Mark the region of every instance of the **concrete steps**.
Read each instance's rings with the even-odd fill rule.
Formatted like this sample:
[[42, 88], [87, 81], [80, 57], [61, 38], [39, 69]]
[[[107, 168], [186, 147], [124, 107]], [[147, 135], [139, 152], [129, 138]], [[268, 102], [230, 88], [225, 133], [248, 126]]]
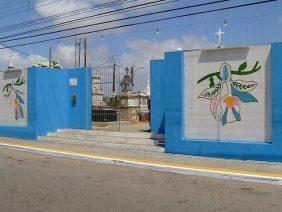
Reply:
[[164, 148], [155, 144], [159, 144], [159, 141], [157, 140], [150, 139], [150, 133], [129, 133], [125, 132], [103, 131], [98, 131], [76, 130], [64, 130], [66, 129], [56, 132], [48, 133], [48, 136], [43, 136], [39, 137], [38, 142], [46, 142], [54, 144], [69, 144], [73, 145], [86, 146], [90, 148], [95, 147], [111, 148], [115, 149], [126, 150], [140, 151], [155, 152], [164, 152]]
[[[56, 132], [67, 134], [71, 134], [75, 133], [87, 135], [95, 135], [95, 136], [99, 135], [103, 136], [120, 137], [137, 138], [150, 138], [151, 136], [151, 134], [146, 132], [131, 132], [113, 131], [103, 131], [87, 130], [69, 129], [60, 129]], [[50, 133], [47, 135], [51, 134], [53, 133]]]
[[58, 133], [50, 133], [49, 132], [48, 137], [51, 137], [64, 138], [69, 139], [84, 140], [96, 142], [118, 143], [123, 144], [127, 144], [146, 145], [154, 145], [154, 140], [152, 140], [148, 138], [139, 138], [121, 137], [115, 136], [95, 135], [80, 134], [74, 133], [60, 133], [56, 132]]

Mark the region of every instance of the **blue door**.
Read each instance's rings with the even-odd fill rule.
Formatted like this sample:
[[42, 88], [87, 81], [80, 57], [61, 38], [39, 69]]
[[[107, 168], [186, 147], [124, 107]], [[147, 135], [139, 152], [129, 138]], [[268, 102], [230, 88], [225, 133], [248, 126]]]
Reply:
[[81, 107], [82, 109], [81, 90], [81, 82], [80, 77], [77, 73], [77, 75], [71, 74], [69, 78], [69, 116], [70, 122], [69, 120], [70, 126], [70, 128], [79, 129], [83, 128], [82, 127], [81, 121], [82, 117], [82, 112]]
[[69, 128], [78, 129], [91, 129], [91, 111], [92, 107], [91, 103], [92, 103], [91, 99], [92, 95], [91, 78], [91, 74], [90, 69], [86, 68], [80, 68], [82, 69], [71, 70], [69, 76], [69, 113], [68, 118], [69, 116]]

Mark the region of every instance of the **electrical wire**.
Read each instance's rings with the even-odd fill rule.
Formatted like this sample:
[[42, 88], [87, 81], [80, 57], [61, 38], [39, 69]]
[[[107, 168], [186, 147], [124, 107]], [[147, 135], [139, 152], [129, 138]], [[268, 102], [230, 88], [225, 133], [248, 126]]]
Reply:
[[[31, 38], [48, 35], [67, 31], [80, 29], [90, 27], [99, 25], [103, 24], [107, 24], [115, 22], [133, 19], [154, 15], [165, 13], [173, 12], [181, 10], [189, 9], [197, 7], [205, 6], [210, 5], [214, 5], [214, 4], [226, 2], [232, 0], [217, 0], [217, 1], [205, 3], [190, 5], [188, 6], [175, 8], [167, 10], [157, 11], [152, 12], [144, 14], [128, 17], [117, 19], [106, 21], [80, 26], [64, 29], [39, 34], [31, 35], [23, 37], [16, 38], [4, 40], [2, 40], [3, 38], [11, 37], [11, 35], [9, 36], [4, 37], [0, 38], [0, 39], [3, 42], [7, 42]], [[159, 0], [162, 1], [164, 0]]]
[[[149, 2], [132, 6], [124, 8], [123, 8], [117, 10], [109, 11], [93, 15], [67, 21], [56, 24], [35, 29], [23, 32], [5, 36], [1, 37], [0, 36], [0, 40], [7, 38], [13, 37], [17, 37], [17, 36], [31, 33], [49, 29], [55, 28], [59, 26], [63, 26], [74, 23], [81, 22], [82, 22], [89, 19], [105, 17], [110, 15], [114, 15], [119, 14], [122, 12], [127, 12], [142, 9], [154, 6], [158, 6], [163, 4], [172, 3], [180, 0], [169, 0], [171, 1], [165, 0], [159, 0], [154, 2]], [[231, 0], [221, 0], [216, 2], [222, 2], [229, 1]], [[114, 21], [118, 21], [120, 20], [116, 20]], [[212, 3], [207, 3], [210, 4]], [[206, 5], [208, 4], [203, 4]]]
[[113, 55], [109, 58], [103, 63], [97, 66], [91, 68], [97, 68], [105, 65], [114, 59], [114, 61], [116, 56], [117, 58], [117, 55]]
[[205, 14], [222, 11], [245, 7], [269, 3], [272, 2], [276, 2], [280, 0], [266, 0], [264, 1], [256, 2], [245, 4], [238, 5], [220, 8], [209, 10], [180, 15], [176, 16], [172, 16], [164, 18], [155, 19], [147, 21], [133, 23], [119, 26], [111, 27], [103, 29], [90, 31], [81, 33], [76, 33], [74, 34], [47, 39], [25, 43], [20, 44], [10, 45], [7, 47], [1, 47], [0, 49], [4, 49], [12, 47], [16, 47], [20, 46], [36, 44], [51, 41], [67, 38], [94, 33], [99, 32], [106, 31], [114, 29], [118, 29], [145, 24], [158, 22], [163, 21], [176, 19], [186, 17], [203, 14]]
[[38, 60], [43, 62], [47, 62], [47, 60], [42, 59], [35, 56], [31, 55], [27, 53], [16, 49], [12, 47], [9, 47], [5, 44], [0, 42], [0, 45], [1, 43], [4, 47], [5, 46], [14, 51], [27, 56]]
[[[177, 28], [195, 25], [209, 24], [214, 23], [220, 23], [222, 22], [221, 18], [220, 20], [210, 21], [199, 22], [190, 24], [185, 24], [169, 26], [162, 27], [158, 27], [158, 29], [162, 31], [165, 30], [170, 30], [173, 28]], [[244, 20], [252, 18], [256, 18], [265, 17], [269, 16], [280, 15], [280, 13], [272, 13], [270, 14], [264, 14], [251, 16], [247, 16], [238, 18], [229, 18], [228, 21], [235, 21]], [[105, 34], [104, 36], [113, 36], [132, 33], [142, 33], [152, 31], [152, 29], [144, 29], [140, 30], [130, 31], [118, 33]], [[11, 49], [22, 54], [30, 57], [41, 61], [43, 62], [47, 62], [48, 61], [41, 58], [39, 58], [24, 52], [13, 48], [9, 48]], [[100, 65], [94, 67], [100, 67], [106, 64], [113, 59], [117, 55], [112, 55], [107, 61]], [[3, 45], [8, 47], [7, 45], [2, 43]], [[100, 37], [98, 36], [93, 36], [96, 37]]]
[[123, 3], [128, 3], [136, 1], [136, 0], [116, 0], [114, 1], [100, 4], [92, 5], [93, 6], [77, 9], [62, 13], [44, 17], [33, 19], [32, 20], [19, 23], [11, 25], [0, 27], [0, 32], [4, 32], [16, 30], [23, 28], [30, 27], [28, 26], [33, 26], [37, 24], [41, 24], [66, 18], [74, 16], [78, 14], [82, 14], [85, 13], [99, 9], [101, 9], [109, 7], [118, 6], [122, 4]]
[[[4, 13], [5, 15], [0, 16], [0, 20], [2, 18], [8, 17], [14, 15], [22, 14], [23, 13], [31, 11], [31, 9], [36, 9], [37, 8], [48, 6], [53, 4], [55, 4], [64, 0], [56, 0], [48, 3], [50, 3], [42, 4], [42, 5], [35, 6], [31, 8], [25, 9], [24, 10], [19, 10], [17, 11], [17, 9], [16, 10], [10, 10], [10, 11], [7, 11], [8, 14], [6, 14]], [[9, 12], [15, 12], [15, 13], [11, 13], [9, 14]], [[17, 11], [16, 13], [15, 11]], [[17, 8], [20, 9], [20, 8]]]

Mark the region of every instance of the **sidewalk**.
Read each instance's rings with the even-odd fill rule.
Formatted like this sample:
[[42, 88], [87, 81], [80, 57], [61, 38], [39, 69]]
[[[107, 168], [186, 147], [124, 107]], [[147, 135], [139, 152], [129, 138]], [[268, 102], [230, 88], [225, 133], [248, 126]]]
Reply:
[[13, 149], [21, 151], [27, 151], [41, 154], [45, 154], [62, 157], [69, 157], [77, 159], [88, 160], [96, 162], [141, 168], [185, 174], [189, 174], [205, 176], [228, 179], [242, 180], [246, 181], [272, 183], [282, 185], [282, 163], [273, 163], [265, 162], [247, 161], [220, 159], [201, 157], [152, 152], [115, 149], [92, 146], [86, 144], [82, 145], [78, 143], [70, 142], [65, 142], [57, 143], [38, 141], [31, 141], [18, 139], [4, 138], [0, 138], [0, 147]]

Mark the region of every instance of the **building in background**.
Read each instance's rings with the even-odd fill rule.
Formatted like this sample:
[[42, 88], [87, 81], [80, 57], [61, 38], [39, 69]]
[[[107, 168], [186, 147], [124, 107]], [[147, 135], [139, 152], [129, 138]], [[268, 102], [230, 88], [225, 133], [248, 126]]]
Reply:
[[92, 105], [97, 107], [101, 107], [106, 106], [106, 102], [104, 100], [104, 93], [103, 89], [101, 85], [101, 78], [96, 72], [92, 77]]

